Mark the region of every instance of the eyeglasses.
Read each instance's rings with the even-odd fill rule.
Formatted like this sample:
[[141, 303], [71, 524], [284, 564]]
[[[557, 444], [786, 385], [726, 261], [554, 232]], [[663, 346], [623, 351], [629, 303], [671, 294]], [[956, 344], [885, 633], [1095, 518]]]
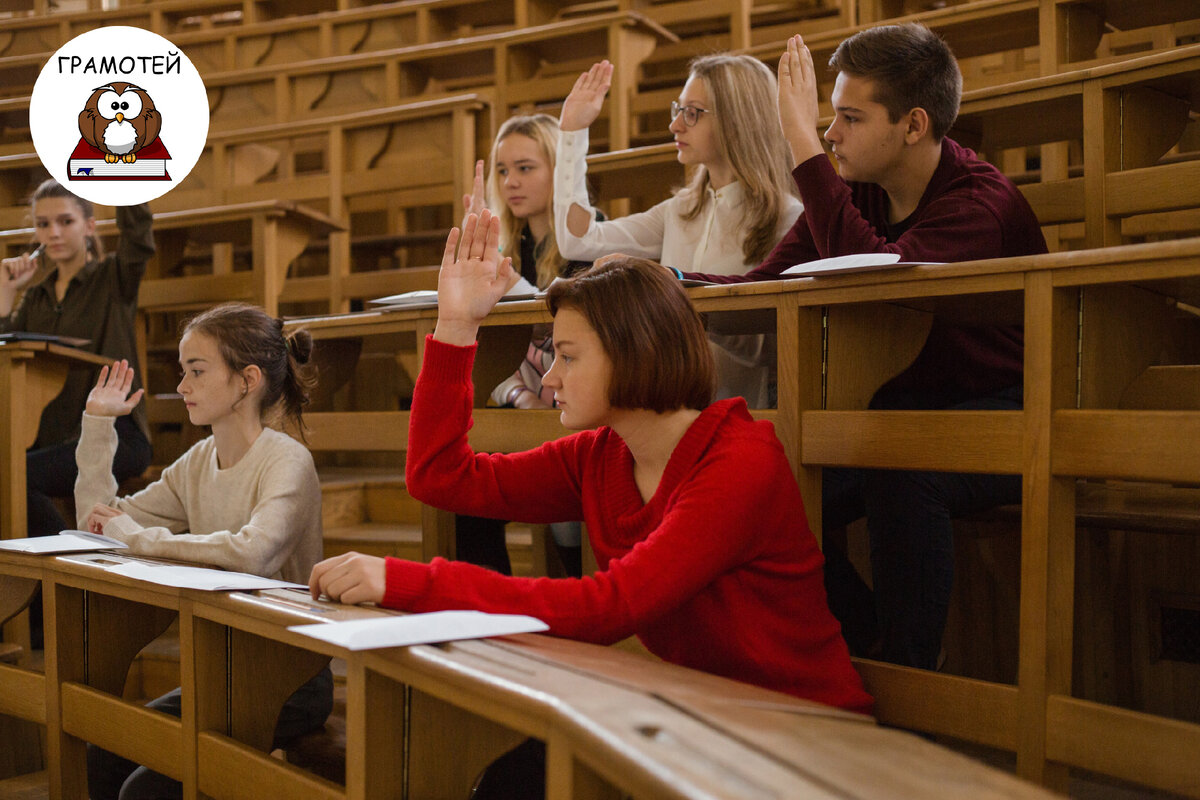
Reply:
[[688, 106], [680, 105], [678, 101], [672, 101], [670, 108], [670, 118], [673, 123], [682, 113], [684, 121], [685, 127], [693, 127], [699, 122], [700, 118], [703, 113], [711, 113], [710, 110], [688, 105]]

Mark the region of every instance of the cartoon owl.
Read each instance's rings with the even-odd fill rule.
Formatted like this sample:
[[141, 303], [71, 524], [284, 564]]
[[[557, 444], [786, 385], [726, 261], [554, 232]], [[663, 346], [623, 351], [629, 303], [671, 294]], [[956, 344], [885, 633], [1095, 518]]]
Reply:
[[127, 163], [136, 162], [136, 153], [158, 137], [162, 121], [152, 99], [145, 90], [133, 84], [116, 82], [94, 89], [78, 119], [79, 130], [84, 140], [105, 154], [107, 163], [115, 163], [119, 159]]

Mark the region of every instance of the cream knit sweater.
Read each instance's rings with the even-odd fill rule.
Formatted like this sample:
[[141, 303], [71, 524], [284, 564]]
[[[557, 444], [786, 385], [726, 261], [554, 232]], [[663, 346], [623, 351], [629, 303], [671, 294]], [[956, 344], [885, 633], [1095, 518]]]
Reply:
[[84, 415], [76, 456], [79, 472], [75, 487], [75, 501], [81, 530], [93, 505], [103, 503], [124, 512], [104, 525], [104, 534], [129, 544], [130, 553], [190, 561], [304, 584], [322, 553], [321, 494], [312, 456], [302, 444], [277, 431], [265, 428], [240, 461], [228, 469], [218, 469], [215, 442], [211, 436], [196, 444], [164, 471], [160, 479], [131, 497], [116, 498], [117, 485], [110, 469], [117, 445], [114, 418]]

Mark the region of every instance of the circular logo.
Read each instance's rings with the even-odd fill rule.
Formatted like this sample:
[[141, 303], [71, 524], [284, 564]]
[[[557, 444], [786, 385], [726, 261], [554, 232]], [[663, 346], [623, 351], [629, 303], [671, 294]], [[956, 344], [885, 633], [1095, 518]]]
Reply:
[[30, 101], [30, 130], [40, 161], [56, 180], [82, 198], [106, 206], [127, 206], [155, 199], [181, 183], [200, 157], [207, 137], [209, 114], [207, 94], [198, 71], [180, 49], [160, 35], [135, 27], [115, 26], [87, 31], [65, 44], [45, 64], [35, 84]]

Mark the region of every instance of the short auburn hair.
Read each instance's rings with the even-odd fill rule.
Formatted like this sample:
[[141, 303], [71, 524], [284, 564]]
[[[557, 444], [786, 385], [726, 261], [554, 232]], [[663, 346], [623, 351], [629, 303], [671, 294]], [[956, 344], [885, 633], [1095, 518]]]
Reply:
[[547, 292], [547, 303], [552, 317], [565, 307], [581, 313], [597, 334], [612, 365], [612, 377], [609, 388], [609, 404], [615, 408], [644, 409], [660, 413], [686, 408], [702, 410], [712, 403], [716, 382], [716, 369], [702, 321], [677, 278], [664, 267], [646, 259], [615, 255], [596, 260], [593, 266], [572, 278], [553, 282]]
[[962, 77], [956, 60], [949, 46], [940, 36], [918, 22], [876, 27], [861, 31], [842, 42], [830, 58], [829, 67], [855, 77], [874, 81], [874, 99], [888, 110], [891, 122], [897, 122], [914, 108], [923, 108], [929, 116], [933, 141], [940, 141], [948, 132], [958, 115], [962, 90]]

